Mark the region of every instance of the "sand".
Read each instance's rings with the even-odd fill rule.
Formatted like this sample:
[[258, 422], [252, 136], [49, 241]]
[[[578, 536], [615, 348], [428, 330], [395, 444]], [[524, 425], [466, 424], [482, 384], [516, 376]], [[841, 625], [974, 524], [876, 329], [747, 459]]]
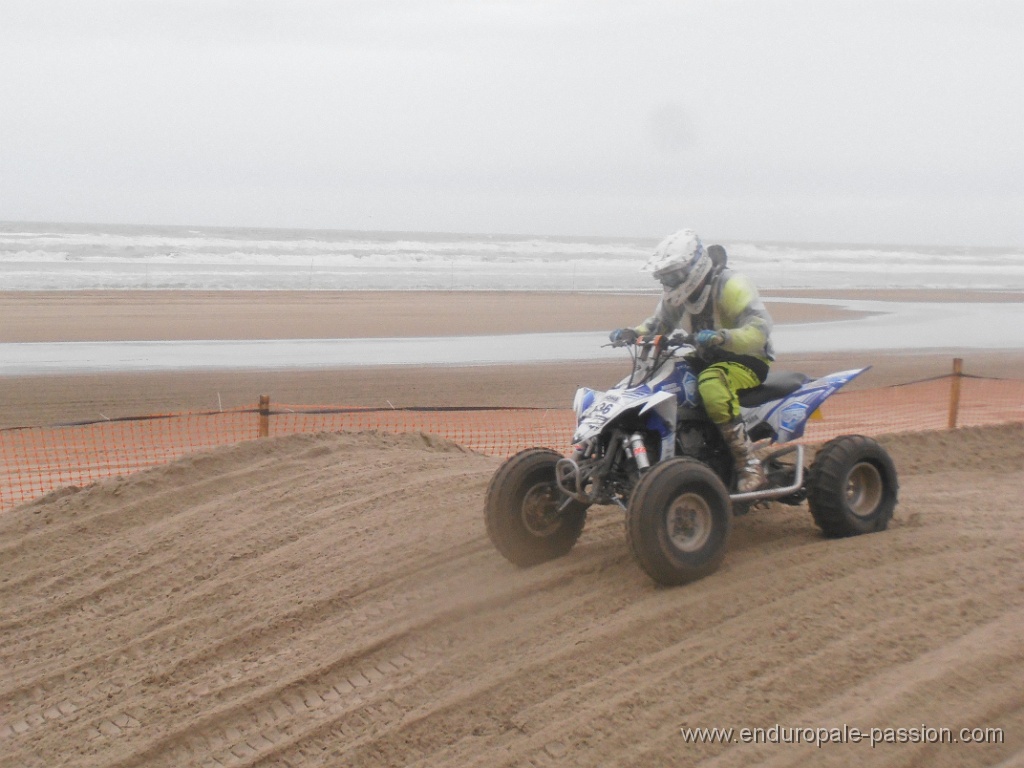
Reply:
[[[53, 341], [373, 337], [602, 330], [639, 323], [653, 309], [656, 294], [626, 295], [506, 293], [162, 292], [88, 292], [0, 293], [0, 342]], [[265, 393], [276, 403], [386, 406], [495, 405], [567, 407], [577, 386], [608, 387], [623, 377], [623, 362], [424, 368], [398, 367], [235, 372], [231, 371], [12, 377], [0, 376], [0, 427], [41, 425], [146, 414], [251, 406]], [[957, 350], [921, 353], [910, 350], [832, 355], [791, 355], [781, 349], [777, 366], [816, 375], [871, 364], [872, 370], [852, 384], [850, 389], [883, 387], [949, 373], [953, 356], [963, 357], [968, 374], [1024, 379], [1024, 351], [992, 352]], [[766, 301], [777, 324], [857, 317], [855, 313], [827, 306], [772, 302]], [[966, 301], [1024, 300], [1022, 294], [977, 292], [960, 294]], [[907, 291], [849, 293], [857, 298], [906, 298]], [[921, 297], [948, 300], [948, 292], [923, 292]]]
[[[509, 566], [488, 543], [482, 519], [483, 490], [500, 461], [421, 435], [300, 435], [238, 444], [80, 490], [69, 488], [0, 515], [0, 765], [133, 766], [234, 765], [346, 766], [1017, 765], [1024, 761], [1024, 544], [1019, 513], [1024, 476], [1024, 429], [1020, 425], [883, 437], [901, 475], [900, 503], [889, 531], [850, 539], [824, 540], [804, 507], [774, 506], [739, 518], [722, 569], [700, 582], [673, 589], [657, 588], [632, 561], [617, 508], [594, 507], [578, 545], [567, 557], [527, 571]], [[250, 400], [266, 389], [280, 401], [338, 403], [393, 397], [417, 404], [555, 401], [564, 408], [574, 385], [622, 373], [613, 364], [590, 364], [565, 373], [559, 366], [407, 370], [97, 376], [0, 379], [5, 422], [44, 423], [112, 407], [138, 413], [211, 406], [217, 394]], [[796, 727], [911, 739], [922, 726], [958, 739], [965, 727], [995, 743], [739, 744], [740, 728], [760, 728], [789, 742]], [[946, 372], [949, 356], [893, 354], [876, 366], [878, 379]], [[1020, 371], [1020, 354], [964, 355], [969, 368]], [[737, 743], [687, 743], [680, 728], [735, 728]], [[71, 313], [22, 324], [58, 337], [84, 325]], [[447, 295], [428, 316], [455, 315]], [[808, 357], [793, 361], [808, 369], [837, 361]], [[611, 309], [587, 323], [619, 324]], [[115, 339], [125, 326], [93, 324]], [[238, 305], [238, 314], [256, 317], [266, 309]], [[545, 303], [519, 307], [520, 320]]]
[[[658, 294], [615, 294], [496, 292], [425, 292], [241, 291], [233, 292], [133, 291], [79, 291], [71, 292], [0, 292], [0, 342], [210, 339], [265, 339], [429, 336], [601, 330], [636, 324], [652, 312]], [[856, 318], [858, 313], [822, 305], [795, 305], [771, 301], [781, 296], [806, 299], [839, 297], [899, 301], [1024, 301], [1024, 292], [876, 291], [849, 291], [842, 293], [794, 290], [765, 292], [765, 298], [776, 324]]]
[[[577, 548], [563, 559], [523, 572], [506, 563], [487, 542], [480, 509], [485, 486], [498, 461], [414, 436], [297, 436], [242, 444], [12, 510], [0, 516], [0, 666], [0, 744], [8, 764], [90, 766], [277, 765], [307, 766], [752, 765], [983, 766], [1021, 754], [1024, 723], [1024, 590], [1024, 550], [1019, 513], [1024, 434], [1017, 427], [968, 430], [949, 438], [910, 436], [885, 440], [902, 472], [901, 502], [889, 531], [848, 540], [823, 540], [804, 508], [777, 507], [740, 518], [722, 570], [699, 582], [677, 589], [657, 589], [632, 562], [618, 509], [594, 508]], [[685, 744], [680, 727], [917, 728], [1002, 728], [1004, 744], [793, 745]]]

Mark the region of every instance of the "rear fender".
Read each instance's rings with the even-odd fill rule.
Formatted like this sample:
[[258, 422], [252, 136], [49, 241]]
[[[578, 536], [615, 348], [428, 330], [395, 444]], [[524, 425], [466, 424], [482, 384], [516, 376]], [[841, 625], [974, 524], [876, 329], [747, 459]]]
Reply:
[[830, 374], [806, 383], [799, 389], [784, 398], [764, 404], [752, 409], [744, 409], [744, 420], [749, 431], [758, 424], [764, 422], [769, 424], [777, 436], [776, 441], [782, 443], [797, 439], [803, 436], [807, 421], [824, 401], [852, 380], [871, 367], [859, 368]]

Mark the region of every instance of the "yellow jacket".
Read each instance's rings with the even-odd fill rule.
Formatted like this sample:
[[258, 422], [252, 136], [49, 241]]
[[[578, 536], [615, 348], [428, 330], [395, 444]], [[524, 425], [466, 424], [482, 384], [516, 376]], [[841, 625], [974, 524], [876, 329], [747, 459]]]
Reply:
[[770, 337], [773, 324], [753, 282], [744, 275], [725, 269], [714, 277], [708, 302], [701, 312], [692, 315], [684, 305], [673, 306], [662, 297], [653, 315], [634, 329], [641, 335], [669, 333], [680, 328], [692, 333], [702, 330], [726, 330], [726, 341], [719, 347], [725, 351], [740, 355], [751, 355], [766, 361], [774, 361], [774, 352]]

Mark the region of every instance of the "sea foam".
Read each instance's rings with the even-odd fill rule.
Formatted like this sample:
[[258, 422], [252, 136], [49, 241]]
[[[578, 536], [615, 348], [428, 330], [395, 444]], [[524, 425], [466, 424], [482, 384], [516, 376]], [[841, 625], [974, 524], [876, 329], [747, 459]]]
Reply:
[[[535, 290], [545, 291], [651, 291], [654, 281], [641, 270], [658, 238], [601, 238], [294, 230], [122, 226], [0, 223], [0, 290], [147, 289], [242, 290], [302, 289], [307, 290]], [[889, 288], [1024, 289], [1024, 248], [959, 248], [724, 241], [731, 265], [752, 277], [763, 288]]]

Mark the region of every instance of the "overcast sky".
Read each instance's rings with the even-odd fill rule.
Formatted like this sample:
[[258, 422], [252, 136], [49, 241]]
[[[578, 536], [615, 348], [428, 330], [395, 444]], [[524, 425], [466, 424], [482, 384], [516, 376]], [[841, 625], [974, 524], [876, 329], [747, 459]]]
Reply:
[[0, 0], [0, 219], [658, 237], [687, 225], [711, 239], [1024, 246], [1024, 1], [934, 0], [706, 0], [237, 0]]

